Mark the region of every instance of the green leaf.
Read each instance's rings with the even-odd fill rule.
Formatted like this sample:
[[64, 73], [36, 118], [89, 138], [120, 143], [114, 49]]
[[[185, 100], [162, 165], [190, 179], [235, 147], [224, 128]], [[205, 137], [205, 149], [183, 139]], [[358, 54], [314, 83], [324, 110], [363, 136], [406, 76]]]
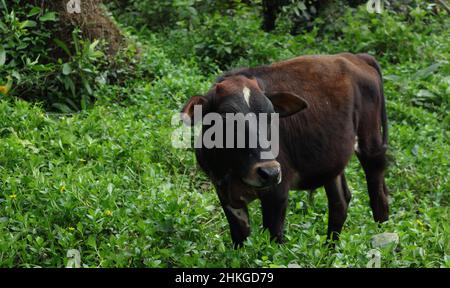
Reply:
[[66, 90], [70, 90], [70, 93], [71, 91], [73, 97], [75, 97], [75, 85], [71, 78], [69, 77], [65, 77], [64, 81], [63, 79], [64, 86]]
[[13, 79], [9, 76], [7, 76], [7, 82], [6, 86], [8, 90], [10, 90], [12, 86], [13, 82]]
[[41, 64], [31, 64], [31, 66], [30, 68], [34, 71], [39, 72], [43, 72], [52, 71], [52, 67], [53, 68], [51, 64], [45, 64], [47, 65]]
[[68, 56], [72, 56], [72, 55], [66, 44], [64, 42], [57, 38], [53, 39], [54, 43], [64, 51]]
[[54, 12], [47, 12], [47, 13], [40, 17], [39, 20], [42, 22], [52, 21], [56, 21], [56, 13]]
[[423, 89], [422, 89], [420, 90], [419, 90], [417, 94], [416, 93], [417, 97], [434, 97], [435, 95], [431, 92], [427, 90]]
[[3, 46], [0, 46], [0, 67], [4, 65], [6, 61], [6, 52]]
[[72, 71], [72, 69], [69, 63], [64, 63], [62, 66], [62, 71], [63, 75], [69, 75]]
[[66, 104], [55, 102], [57, 103], [53, 103], [52, 106], [60, 111], [64, 113], [71, 113], [72, 111]]
[[33, 7], [27, 15], [29, 17], [39, 14], [41, 11], [40, 7], [34, 6], [36, 7]]
[[87, 241], [87, 245], [93, 248], [96, 248], [96, 240], [94, 235], [93, 235], [89, 236], [89, 237]]
[[38, 246], [42, 246], [43, 242], [44, 244], [44, 239], [43, 238], [38, 236], [35, 240], [38, 245]]
[[98, 51], [92, 51], [94, 52], [90, 53], [90, 58], [92, 59], [96, 59], [100, 58], [104, 56], [104, 53], [102, 51], [96, 50]]
[[0, 22], [0, 29], [4, 31], [5, 32], [8, 30], [7, 25], [6, 27], [6, 23], [5, 25], [1, 20]]
[[210, 212], [214, 210], [215, 208], [215, 206], [213, 205], [208, 205], [210, 206], [206, 206], [205, 209]]
[[439, 69], [438, 68], [443, 64], [439, 62], [437, 62], [425, 68], [420, 70], [413, 75], [412, 78], [415, 79], [425, 78], [429, 76]]
[[86, 94], [82, 94], [81, 100], [80, 103], [82, 109], [85, 110], [87, 109], [88, 105], [88, 99]]
[[93, 41], [89, 46], [89, 50], [91, 51], [94, 51], [96, 47], [99, 43], [99, 40], [97, 40]]
[[86, 90], [89, 95], [92, 95], [93, 92], [91, 87], [88, 81], [84, 78], [82, 80], [83, 86], [84, 86]]
[[83, 233], [83, 224], [80, 222], [78, 222], [77, 225], [77, 230], [81, 233]]
[[[79, 110], [79, 108], [70, 98], [66, 98], [65, 100], [66, 102], [73, 111], [75, 111]], [[72, 94], [75, 98], [75, 92], [74, 88], [75, 89], [73, 86]], [[72, 90], [72, 87], [71, 88]]]
[[298, 7], [300, 10], [306, 10], [307, 8], [305, 4], [303, 3], [305, 2], [299, 2]]
[[23, 28], [21, 29], [31, 27], [36, 27], [37, 23], [35, 21], [29, 20], [25, 20], [27, 21], [23, 21], [20, 25], [20, 28]]
[[383, 75], [383, 79], [386, 80], [395, 82], [399, 82], [401, 79], [401, 77], [397, 75], [391, 74], [387, 75]]

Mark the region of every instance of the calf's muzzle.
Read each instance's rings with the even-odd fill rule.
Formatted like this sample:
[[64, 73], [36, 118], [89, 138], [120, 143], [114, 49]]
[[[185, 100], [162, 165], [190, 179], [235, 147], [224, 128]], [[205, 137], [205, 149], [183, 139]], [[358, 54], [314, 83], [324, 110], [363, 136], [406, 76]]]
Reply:
[[261, 162], [257, 163], [251, 167], [250, 171], [247, 176], [242, 181], [251, 186], [258, 188], [262, 188], [271, 186], [280, 183], [282, 179], [281, 171], [281, 167], [278, 161], [273, 160], [269, 161]]

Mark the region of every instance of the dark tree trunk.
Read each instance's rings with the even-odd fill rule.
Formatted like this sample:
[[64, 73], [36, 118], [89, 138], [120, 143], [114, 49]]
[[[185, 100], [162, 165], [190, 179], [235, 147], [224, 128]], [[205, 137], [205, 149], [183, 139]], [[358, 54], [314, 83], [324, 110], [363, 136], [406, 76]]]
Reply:
[[263, 0], [262, 3], [263, 20], [262, 27], [264, 31], [269, 32], [275, 29], [275, 24], [277, 16], [282, 6], [287, 4], [288, 1], [282, 0], [283, 1], [271, 0]]

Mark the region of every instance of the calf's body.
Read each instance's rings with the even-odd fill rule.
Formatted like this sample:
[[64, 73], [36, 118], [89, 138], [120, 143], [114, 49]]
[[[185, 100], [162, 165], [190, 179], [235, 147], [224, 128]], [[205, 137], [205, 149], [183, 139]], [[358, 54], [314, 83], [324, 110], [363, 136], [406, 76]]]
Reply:
[[[365, 172], [371, 207], [375, 221], [382, 222], [388, 219], [387, 189], [384, 181], [385, 157], [387, 146], [387, 121], [380, 68], [374, 58], [366, 54], [341, 53], [336, 55], [304, 56], [266, 66], [240, 69], [226, 73], [219, 78], [206, 97], [210, 111], [214, 111], [214, 103], [237, 92], [220, 92], [219, 89], [230, 91], [240, 91], [244, 88], [251, 89], [251, 93], [264, 95], [269, 99], [281, 91], [298, 96], [307, 103], [307, 108], [286, 117], [280, 118], [279, 127], [280, 151], [275, 160], [281, 168], [281, 182], [259, 189], [249, 186], [234, 175], [232, 165], [226, 164], [233, 161], [233, 157], [223, 156], [224, 149], [197, 148], [196, 154], [200, 167], [207, 173], [215, 185], [220, 200], [229, 223], [233, 242], [237, 246], [241, 245], [250, 232], [247, 204], [254, 199], [260, 198], [263, 217], [263, 226], [269, 230], [273, 238], [281, 242], [283, 238], [283, 229], [287, 206], [289, 190], [310, 190], [324, 186], [327, 194], [329, 211], [328, 230], [328, 238], [336, 240], [346, 218], [348, 206], [351, 196], [344, 174], [344, 169], [355, 151]], [[289, 100], [289, 98], [277, 97], [278, 103]], [[290, 103], [281, 103], [286, 106]]]

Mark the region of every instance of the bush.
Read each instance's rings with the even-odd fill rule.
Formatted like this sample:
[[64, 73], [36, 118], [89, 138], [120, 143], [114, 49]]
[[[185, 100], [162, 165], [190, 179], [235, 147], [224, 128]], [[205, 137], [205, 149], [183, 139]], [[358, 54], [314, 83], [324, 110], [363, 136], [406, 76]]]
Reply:
[[[236, 11], [236, 16], [222, 15], [217, 13], [202, 17], [198, 25], [190, 28], [184, 27], [170, 31], [166, 37], [158, 37], [159, 42], [154, 44], [164, 48], [169, 57], [175, 61], [185, 61], [185, 59], [194, 59], [205, 73], [213, 73], [219, 70], [225, 70], [242, 66], [246, 66], [268, 64], [279, 58], [280, 54], [285, 58], [293, 56], [287, 48], [288, 44], [289, 35], [284, 36], [267, 33], [260, 29], [260, 20], [257, 13], [249, 12], [244, 10]], [[170, 45], [170, 43], [177, 43], [177, 45]]]
[[14, 78], [15, 83], [12, 93], [17, 96], [34, 95], [30, 97], [35, 97], [41, 92], [40, 89], [45, 89], [42, 85], [42, 80], [49, 77], [55, 71], [55, 66], [49, 58], [51, 51], [51, 47], [47, 44], [51, 42], [52, 35], [55, 31], [52, 26], [57, 20], [56, 13], [44, 10], [42, 11], [40, 7], [27, 4], [19, 9], [19, 1], [14, 1], [12, 5], [7, 6], [3, 0], [0, 4], [0, 36], [2, 40], [0, 48], [0, 83], [3, 83], [8, 76]]
[[79, 29], [75, 28], [71, 34], [63, 35], [58, 13], [40, 5], [40, 1], [30, 1], [24, 5], [22, 0], [6, 1], [0, 1], [0, 40], [0, 85], [5, 85], [9, 80], [10, 88], [8, 92], [11, 96], [36, 101], [42, 101], [47, 108], [67, 112], [85, 108], [94, 101], [94, 90], [101, 84], [115, 80], [114, 76], [107, 73], [109, 67], [118, 61], [112, 57], [108, 58], [102, 51], [107, 51], [105, 43], [98, 40], [89, 40], [84, 37]]
[[[344, 15], [338, 18], [330, 25], [322, 26], [321, 35], [325, 35], [338, 42], [340, 47], [346, 47], [347, 51], [369, 53], [381, 56], [386, 56], [387, 60], [393, 63], [398, 63], [426, 57], [430, 59], [434, 59], [436, 55], [431, 51], [433, 46], [425, 42], [428, 38], [422, 36], [431, 33], [429, 34], [448, 33], [448, 27], [443, 23], [439, 26], [439, 22], [443, 21], [445, 16], [439, 17], [432, 8], [424, 4], [420, 5], [403, 7], [400, 13], [395, 10], [397, 6], [391, 8], [386, 6], [382, 14], [368, 13], [364, 5], [356, 9], [346, 8]], [[319, 24], [328, 23], [322, 19], [318, 19]], [[434, 25], [423, 25], [428, 22]]]
[[203, 0], [180, 0], [170, 1], [148, 0], [139, 1], [119, 0], [113, 0], [107, 4], [121, 23], [133, 26], [140, 28], [144, 27], [152, 31], [159, 31], [170, 28], [174, 28], [181, 24], [190, 26], [198, 24], [200, 16], [214, 13], [215, 11], [219, 11], [224, 15], [231, 14], [238, 10], [243, 6], [240, 0], [213, 1]]

